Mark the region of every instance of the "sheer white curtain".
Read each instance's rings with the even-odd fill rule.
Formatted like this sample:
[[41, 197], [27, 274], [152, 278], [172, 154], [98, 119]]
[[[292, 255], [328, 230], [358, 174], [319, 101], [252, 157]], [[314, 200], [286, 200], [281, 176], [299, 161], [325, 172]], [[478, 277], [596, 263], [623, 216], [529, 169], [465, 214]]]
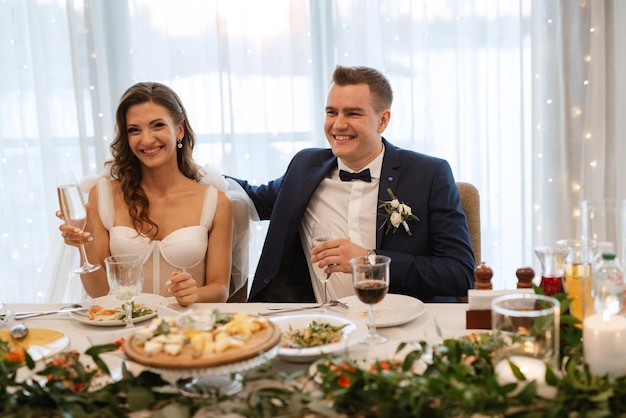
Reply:
[[198, 140], [196, 160], [238, 177], [261, 183], [281, 175], [292, 155], [302, 147], [325, 146], [322, 125], [327, 83], [335, 64], [377, 67], [389, 77], [395, 92], [391, 123], [385, 135], [394, 144], [444, 158], [450, 162], [457, 180], [475, 183], [481, 192], [483, 258], [494, 270], [494, 286], [499, 288], [515, 286], [515, 268], [536, 263], [531, 246], [575, 234], [575, 211], [583, 191], [597, 193], [618, 193], [624, 181], [611, 175], [622, 168], [616, 156], [621, 146], [618, 98], [623, 90], [623, 48], [625, 12], [620, 2], [555, 2], [551, 1], [331, 0], [209, 0], [114, 0], [6, 0], [0, 3], [0, 111], [0, 250], [0, 278], [3, 302], [42, 300], [54, 293], [56, 298], [75, 298], [67, 289], [49, 288], [51, 278], [74, 284], [77, 277], [59, 275], [58, 240], [54, 172], [72, 168], [79, 177], [99, 173], [109, 155], [115, 107], [120, 94], [136, 81], [153, 80], [171, 85], [183, 99]]
[[533, 151], [532, 158], [533, 242], [537, 244], [551, 242], [559, 239], [579, 237], [581, 232], [580, 209], [584, 199], [626, 198], [626, 169], [621, 160], [626, 155], [625, 120], [626, 111], [626, 4], [621, 1], [595, 1], [565, 2], [537, 1], [533, 3], [533, 80], [532, 121]]

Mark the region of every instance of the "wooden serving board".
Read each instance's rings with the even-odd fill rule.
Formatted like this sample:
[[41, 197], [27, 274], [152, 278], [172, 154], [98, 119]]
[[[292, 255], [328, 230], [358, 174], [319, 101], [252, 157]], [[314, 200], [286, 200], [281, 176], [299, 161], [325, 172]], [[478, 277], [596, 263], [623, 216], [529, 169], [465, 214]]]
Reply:
[[140, 364], [152, 367], [167, 369], [191, 369], [221, 366], [238, 362], [249, 359], [269, 350], [274, 347], [280, 342], [282, 333], [279, 327], [268, 320], [268, 326], [264, 329], [252, 334], [243, 347], [231, 347], [223, 352], [200, 357], [194, 359], [191, 345], [185, 345], [182, 350], [176, 357], [162, 352], [155, 355], [149, 356], [145, 355], [143, 347], [139, 343], [133, 336], [126, 340], [122, 347], [128, 358]]

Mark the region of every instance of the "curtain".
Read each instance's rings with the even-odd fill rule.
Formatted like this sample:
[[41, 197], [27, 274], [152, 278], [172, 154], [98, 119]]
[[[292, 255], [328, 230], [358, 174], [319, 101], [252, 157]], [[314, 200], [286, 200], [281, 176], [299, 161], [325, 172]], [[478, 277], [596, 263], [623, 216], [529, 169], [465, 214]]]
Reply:
[[[515, 288], [515, 269], [528, 265], [539, 266], [531, 247], [577, 234], [580, 200], [589, 196], [624, 195], [623, 143], [624, 53], [626, 8], [620, 1], [478, 0], [277, 0], [262, 2], [255, 0], [4, 0], [0, 2], [0, 51], [1, 55], [0, 110], [0, 279], [3, 302], [79, 299], [79, 281], [66, 267], [73, 259], [59, 239], [54, 173], [71, 168], [79, 178], [100, 173], [107, 158], [114, 133], [114, 110], [123, 91], [135, 82], [149, 80], [167, 83], [181, 96], [198, 140], [195, 157], [200, 165], [209, 164], [222, 172], [260, 184], [281, 175], [295, 152], [307, 146], [326, 146], [322, 128], [326, 91], [335, 64], [378, 67], [389, 79], [395, 92], [391, 122], [384, 136], [395, 145], [447, 159], [457, 180], [475, 183], [481, 194], [482, 258], [494, 271], [494, 288]], [[253, 266], [263, 237], [260, 233], [250, 252]]]
[[550, 243], [559, 239], [581, 237], [581, 201], [608, 198], [626, 198], [625, 169], [620, 160], [625, 154], [626, 142], [622, 133], [626, 127], [623, 115], [626, 109], [626, 78], [625, 39], [626, 5], [619, 1], [600, 1], [562, 2], [534, 1], [533, 6], [533, 53], [532, 122], [533, 152], [532, 156], [533, 244]]

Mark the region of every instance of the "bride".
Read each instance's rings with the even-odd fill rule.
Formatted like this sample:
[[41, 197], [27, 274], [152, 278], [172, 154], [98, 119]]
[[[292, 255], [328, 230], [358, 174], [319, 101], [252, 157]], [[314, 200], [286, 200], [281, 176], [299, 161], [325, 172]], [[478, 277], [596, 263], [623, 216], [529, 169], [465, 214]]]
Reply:
[[[160, 83], [142, 82], [132, 86], [123, 94], [116, 112], [116, 136], [111, 145], [112, 160], [106, 163], [107, 171], [90, 190], [89, 195], [87, 227], [83, 233], [76, 232], [73, 228], [64, 224], [59, 227], [66, 245], [77, 247], [82, 240], [86, 246], [88, 258], [103, 265], [106, 256], [127, 253], [139, 253], [144, 255], [144, 292], [173, 296], [181, 306], [188, 306], [196, 302], [224, 302], [228, 299], [231, 270], [231, 243], [233, 235], [232, 203], [222, 187], [216, 188], [212, 183], [224, 183], [223, 177], [207, 181], [210, 176], [192, 160], [192, 155], [195, 139], [184, 108], [177, 94], [170, 88]], [[89, 297], [105, 296], [109, 290], [105, 268], [81, 275], [82, 284]], [[59, 211], [56, 216], [62, 218], [63, 214]]]

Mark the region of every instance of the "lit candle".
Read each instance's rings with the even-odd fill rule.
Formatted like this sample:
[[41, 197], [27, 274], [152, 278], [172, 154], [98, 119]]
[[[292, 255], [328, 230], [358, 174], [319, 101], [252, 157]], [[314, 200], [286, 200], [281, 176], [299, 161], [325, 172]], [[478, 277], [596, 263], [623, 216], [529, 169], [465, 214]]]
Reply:
[[[519, 385], [517, 389], [509, 395], [513, 396], [517, 395], [521, 390], [525, 384], [531, 381], [536, 381], [537, 387], [537, 394], [542, 397], [548, 399], [555, 398], [557, 391], [556, 387], [548, 385], [545, 380], [546, 368], [546, 364], [542, 361], [535, 358], [523, 356], [512, 356], [507, 359], [500, 361], [496, 366], [494, 370], [498, 383], [502, 385], [513, 383], [523, 383], [524, 385]], [[526, 382], [520, 380], [513, 374], [510, 363], [514, 364], [519, 368], [521, 373], [525, 376]]]
[[584, 319], [583, 324], [583, 341], [584, 357], [593, 375], [602, 376], [609, 374], [615, 377], [620, 377], [626, 375], [626, 318], [618, 315], [608, 315], [594, 314]]

